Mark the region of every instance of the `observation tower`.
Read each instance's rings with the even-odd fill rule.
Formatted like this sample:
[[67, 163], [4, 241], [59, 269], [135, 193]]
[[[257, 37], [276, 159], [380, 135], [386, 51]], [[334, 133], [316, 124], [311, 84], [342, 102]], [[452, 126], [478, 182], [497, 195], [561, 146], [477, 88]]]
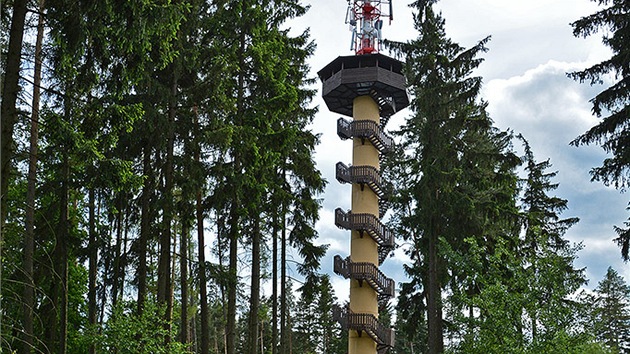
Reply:
[[[348, 307], [334, 309], [333, 316], [349, 333], [348, 354], [386, 353], [394, 344], [394, 331], [385, 327], [378, 320], [379, 306], [384, 306], [395, 293], [395, 283], [378, 269], [395, 246], [394, 234], [383, 225], [381, 219], [387, 209], [388, 183], [380, 177], [380, 156], [392, 150], [393, 140], [383, 129], [392, 115], [409, 105], [404, 76], [402, 74], [403, 63], [380, 53], [383, 18], [393, 19], [391, 1], [348, 1], [346, 20], [352, 32], [351, 48], [356, 55], [338, 57], [318, 72], [323, 88], [323, 98], [329, 110], [352, 119], [338, 118], [337, 123], [337, 133], [342, 140], [351, 139], [353, 143], [352, 163], [347, 165], [340, 161], [336, 166], [336, 179], [341, 183], [352, 184], [351, 210], [345, 211], [339, 207], [335, 211], [335, 224], [340, 228], [351, 231], [350, 255], [344, 259], [338, 255], [334, 257], [334, 272], [350, 281], [350, 298]], [[388, 7], [388, 13], [383, 13], [383, 7]]]

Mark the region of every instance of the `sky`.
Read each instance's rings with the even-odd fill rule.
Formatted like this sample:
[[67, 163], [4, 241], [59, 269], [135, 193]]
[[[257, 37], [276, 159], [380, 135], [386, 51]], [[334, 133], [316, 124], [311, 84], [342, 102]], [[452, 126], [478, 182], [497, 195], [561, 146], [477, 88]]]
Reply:
[[[599, 121], [591, 113], [589, 100], [603, 88], [578, 83], [566, 77], [566, 73], [588, 67], [609, 57], [611, 52], [601, 44], [601, 34], [586, 39], [573, 37], [570, 23], [597, 11], [597, 3], [587, 0], [523, 0], [517, 1], [495, 0], [441, 0], [436, 6], [446, 21], [446, 35], [462, 46], [469, 47], [489, 35], [488, 52], [482, 55], [485, 60], [474, 74], [483, 78], [482, 98], [489, 103], [488, 112], [498, 128], [523, 134], [530, 143], [538, 161], [549, 159], [558, 175], [554, 181], [560, 184], [554, 195], [568, 200], [568, 208], [562, 217], [580, 217], [580, 222], [566, 233], [566, 238], [583, 246], [575, 263], [577, 268], [586, 268], [589, 289], [596, 287], [610, 265], [630, 282], [630, 267], [621, 260], [619, 249], [612, 240], [616, 237], [612, 226], [622, 226], [628, 216], [626, 208], [630, 196], [597, 182], [590, 182], [589, 169], [599, 165], [605, 156], [598, 146], [578, 147], [570, 146], [569, 142]], [[333, 258], [337, 253], [345, 258], [349, 253], [350, 232], [338, 229], [334, 224], [334, 208], [350, 209], [351, 186], [337, 183], [333, 169], [337, 162], [351, 163], [351, 143], [336, 136], [336, 121], [339, 115], [328, 110], [319, 92], [314, 104], [320, 108], [312, 126], [313, 132], [321, 134], [321, 142], [316, 151], [315, 160], [328, 184], [324, 194], [320, 220], [316, 225], [320, 243], [330, 245], [322, 264], [321, 272], [330, 274], [339, 301], [348, 299], [349, 282], [332, 272]], [[346, 0], [311, 0], [309, 13], [290, 25], [294, 31], [309, 27], [312, 38], [317, 44], [317, 49], [310, 61], [312, 78], [323, 67], [338, 56], [354, 55], [350, 49], [351, 33], [344, 22], [347, 6]], [[391, 40], [406, 41], [417, 37], [408, 0], [394, 0], [394, 22], [383, 27], [383, 37]], [[400, 248], [380, 268], [398, 284], [406, 280], [402, 267], [408, 260]], [[392, 117], [386, 129], [393, 130], [412, 114], [407, 110], [402, 110]]]

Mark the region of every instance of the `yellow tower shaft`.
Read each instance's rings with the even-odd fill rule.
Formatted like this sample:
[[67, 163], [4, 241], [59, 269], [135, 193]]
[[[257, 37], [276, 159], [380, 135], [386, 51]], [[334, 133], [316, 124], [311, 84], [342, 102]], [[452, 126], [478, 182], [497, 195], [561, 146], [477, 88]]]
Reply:
[[[376, 291], [364, 282], [361, 287], [358, 280], [350, 279], [350, 310], [355, 313], [371, 314], [378, 317], [378, 301]], [[368, 262], [378, 266], [378, 245], [371, 237], [354, 230], [351, 234], [351, 252], [350, 257], [353, 262]], [[379, 201], [377, 196], [370, 188], [354, 183], [352, 187], [352, 213], [369, 213], [379, 218]], [[379, 152], [367, 139], [353, 138], [353, 153], [352, 162], [354, 166], [372, 166], [379, 171]], [[369, 96], [359, 96], [353, 100], [353, 120], [373, 120], [378, 124], [380, 119], [379, 108], [376, 102]], [[349, 354], [367, 354], [376, 353], [376, 344], [373, 339], [364, 333], [360, 335], [356, 330], [349, 330]]]

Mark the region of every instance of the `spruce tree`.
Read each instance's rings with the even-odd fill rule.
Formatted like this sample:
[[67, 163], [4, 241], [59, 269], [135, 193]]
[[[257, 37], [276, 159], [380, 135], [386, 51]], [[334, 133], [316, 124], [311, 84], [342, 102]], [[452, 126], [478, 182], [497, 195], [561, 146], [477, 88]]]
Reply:
[[590, 303], [592, 310], [591, 314], [593, 319], [592, 324], [596, 338], [604, 343], [610, 348], [617, 352], [626, 353], [630, 352], [630, 287], [620, 275], [611, 267], [609, 267], [605, 276], [598, 284]]
[[[591, 99], [593, 114], [602, 119], [599, 123], [571, 142], [575, 146], [595, 144], [600, 145], [608, 155], [604, 160], [602, 165], [591, 170], [592, 180], [600, 181], [607, 185], [612, 185], [624, 192], [630, 185], [630, 101], [630, 62], [628, 58], [630, 54], [630, 20], [630, 1], [624, 0], [593, 0], [604, 8], [593, 14], [582, 18], [572, 23], [574, 36], [586, 37], [603, 31], [602, 43], [611, 49], [612, 53], [611, 57], [582, 71], [569, 73], [570, 77], [581, 82], [587, 82], [592, 85], [597, 84], [602, 84], [612, 81], [611, 85]], [[621, 248], [621, 253], [624, 260], [630, 260], [630, 229], [623, 229], [616, 226], [615, 230], [618, 234], [616, 241]]]
[[436, 1], [416, 1], [411, 5], [418, 12], [414, 14], [415, 27], [419, 32], [418, 39], [405, 43], [392, 43], [393, 48], [406, 58], [406, 73], [413, 99], [411, 106], [414, 114], [403, 125], [400, 132], [404, 154], [397, 154], [397, 160], [392, 163], [392, 177], [397, 179], [398, 190], [395, 199], [397, 212], [394, 218], [398, 233], [413, 245], [409, 250], [413, 263], [407, 270], [415, 284], [406, 295], [419, 296], [425, 301], [428, 353], [440, 353], [444, 351], [443, 289], [449, 284], [449, 276], [457, 272], [445, 254], [444, 244], [455, 250], [465, 250], [463, 241], [467, 236], [480, 238], [493, 243], [491, 229], [502, 229], [497, 224], [503, 221], [502, 213], [508, 216], [515, 214], [513, 203], [515, 180], [511, 171], [515, 164], [514, 160], [501, 144], [507, 138], [495, 132], [482, 104], [477, 102], [482, 78], [470, 76], [481, 61], [477, 56], [484, 51], [488, 37], [467, 50], [448, 39], [444, 29], [444, 19], [432, 9]]
[[[8, 188], [13, 172], [14, 158], [14, 128], [18, 120], [19, 112], [17, 104], [21, 89], [19, 82], [21, 67], [21, 60], [28, 0], [17, 0], [13, 2], [11, 17], [11, 26], [9, 34], [8, 48], [5, 60], [2, 81], [2, 100], [0, 106], [0, 113], [2, 125], [0, 135], [0, 254], [2, 250], [5, 220], [7, 216], [8, 196]], [[3, 275], [0, 268], [0, 281]], [[0, 323], [0, 334], [2, 325]]]
[[[41, 172], [36, 191], [34, 230], [35, 246], [33, 268], [34, 282], [37, 287], [35, 306], [31, 306], [34, 321], [33, 336], [39, 339], [36, 350], [51, 350], [62, 353], [67, 351], [86, 352], [77, 333], [85, 328], [81, 291], [87, 282], [84, 278], [83, 257], [89, 252], [90, 264], [90, 321], [95, 322], [96, 314], [96, 235], [97, 216], [94, 210], [98, 201], [110, 201], [106, 194], [132, 191], [134, 187], [130, 161], [115, 155], [117, 143], [142, 113], [137, 103], [122, 99], [129, 95], [147, 61], [146, 50], [149, 44], [159, 48], [163, 41], [153, 41], [160, 36], [167, 37], [170, 25], [177, 26], [165, 18], [160, 19], [162, 28], [148, 25], [144, 21], [149, 13], [154, 19], [153, 2], [135, 3], [125, 1], [73, 2], [50, 0], [37, 14], [45, 16], [46, 34], [44, 38], [45, 59], [42, 82], [37, 84], [45, 94], [39, 120], [42, 137], [37, 157], [41, 162]], [[89, 225], [88, 252], [83, 248], [84, 234], [83, 225]], [[123, 225], [122, 236], [131, 229]], [[166, 44], [161, 53], [167, 55], [169, 51]], [[20, 299], [13, 306], [20, 309]], [[125, 282], [121, 271], [120, 284]], [[124, 259], [123, 248], [119, 260]], [[89, 214], [89, 221], [83, 218]], [[120, 31], [126, 31], [123, 37]]]
[[525, 285], [525, 309], [530, 321], [531, 335], [534, 346], [546, 342], [552, 341], [562, 332], [572, 328], [577, 319], [574, 315], [576, 311], [574, 304], [567, 300], [579, 287], [585, 284], [584, 270], [576, 269], [573, 264], [578, 249], [564, 238], [565, 231], [578, 222], [578, 218], [561, 218], [560, 214], [568, 208], [568, 200], [547, 194], [557, 189], [558, 184], [551, 182], [558, 172], [546, 172], [551, 166], [549, 160], [537, 162], [527, 141], [521, 136], [525, 150], [524, 162], [527, 174], [522, 201], [524, 231], [520, 249], [526, 280]]
[[[37, 157], [39, 126], [38, 127], [41, 94], [42, 62], [42, 48], [44, 33], [44, 18], [43, 14], [39, 14], [38, 18], [37, 33], [34, 58], [35, 64], [33, 82], [33, 93], [29, 143], [29, 163], [27, 183], [26, 203], [27, 207], [25, 218], [25, 230], [24, 239], [23, 282], [24, 286], [23, 295], [23, 316], [24, 338], [22, 353], [30, 353], [34, 347], [34, 325], [35, 289], [33, 269], [34, 269], [35, 233], [34, 227], [35, 221], [35, 205], [37, 173]], [[39, 1], [39, 8], [41, 12], [44, 8], [44, 1]]]
[[[305, 14], [306, 8], [294, 1], [254, 3], [250, 1], [227, 2], [226, 8], [216, 11], [221, 25], [217, 40], [226, 44], [218, 54], [223, 62], [230, 63], [224, 70], [234, 73], [226, 80], [232, 80], [229, 101], [234, 105], [225, 112], [225, 122], [219, 133], [223, 136], [229, 134], [223, 146], [217, 145], [223, 152], [214, 170], [225, 176], [213, 192], [213, 200], [217, 202], [218, 212], [226, 218], [230, 253], [230, 283], [228, 289], [228, 353], [236, 347], [234, 336], [236, 332], [237, 249], [240, 243], [250, 246], [252, 254], [248, 336], [249, 350], [253, 352], [258, 323], [257, 315], [261, 269], [266, 231], [271, 229], [274, 237], [280, 233], [300, 251], [304, 248], [305, 270], [311, 273], [319, 266], [318, 260], [323, 254], [322, 248], [313, 245], [314, 225], [319, 207], [314, 195], [323, 189], [323, 181], [312, 160], [312, 153], [318, 138], [305, 128], [312, 119], [315, 111], [307, 107], [314, 93], [306, 87], [306, 61], [314, 49], [307, 32], [292, 38], [288, 31], [279, 29], [288, 19]], [[282, 232], [290, 225], [294, 226], [292, 233]]]

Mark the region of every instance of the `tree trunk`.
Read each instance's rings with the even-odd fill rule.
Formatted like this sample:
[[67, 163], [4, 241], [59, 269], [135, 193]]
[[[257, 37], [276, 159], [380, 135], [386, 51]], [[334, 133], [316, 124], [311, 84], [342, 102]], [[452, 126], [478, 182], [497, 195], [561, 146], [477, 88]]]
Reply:
[[141, 202], [141, 210], [140, 233], [138, 243], [138, 267], [137, 271], [138, 285], [137, 311], [139, 316], [142, 315], [147, 293], [147, 245], [150, 232], [150, 203], [153, 180], [152, 176], [150, 156], [151, 152], [151, 148], [147, 143], [143, 149], [143, 174], [145, 177], [142, 189]]
[[[105, 314], [105, 309], [107, 301], [107, 288], [105, 285], [110, 277], [111, 276], [110, 269], [111, 261], [112, 263], [110, 252], [105, 252], [103, 256], [104, 258], [103, 272], [102, 281], [103, 286], [101, 287], [100, 300], [99, 323], [103, 323]], [[112, 237], [110, 229], [107, 236], [108, 241]]]
[[[238, 281], [237, 269], [238, 265], [237, 253], [239, 229], [238, 231], [240, 202], [237, 188], [234, 188], [233, 198], [230, 208], [229, 224], [230, 228], [229, 235], [230, 248], [229, 252], [228, 281], [228, 301], [226, 333], [226, 354], [236, 354], [236, 301]], [[236, 107], [237, 105], [235, 125], [242, 125], [244, 114], [245, 71], [245, 49], [246, 43], [245, 33], [241, 25], [238, 54], [239, 66]], [[234, 151], [234, 168], [233, 175], [236, 176], [241, 173], [241, 163], [238, 151]], [[241, 3], [243, 10], [245, 4], [243, 0]]]
[[[23, 261], [24, 283], [23, 296], [23, 316], [24, 338], [22, 349], [22, 353], [27, 354], [32, 352], [34, 347], [34, 332], [33, 325], [35, 298], [35, 287], [33, 275], [34, 239], [34, 228], [35, 200], [37, 169], [38, 139], [38, 130], [40, 99], [42, 57], [41, 53], [44, 29], [44, 19], [41, 12], [38, 17], [37, 35], [35, 50], [35, 57], [34, 78], [30, 135], [29, 150], [29, 164], [27, 184], [25, 225], [26, 232], [24, 239]], [[39, 6], [40, 11], [43, 11], [44, 1], [41, 0]]]
[[288, 340], [286, 351], [289, 354], [293, 354], [292, 348], [293, 350], [292, 343], [292, 331], [290, 330], [292, 327], [292, 319], [290, 311], [287, 314], [287, 326], [289, 330], [288, 329], [287, 338], [287, 342]]
[[272, 319], [271, 323], [272, 329], [272, 339], [271, 337], [272, 354], [277, 354], [278, 350], [278, 222], [279, 224], [277, 210], [274, 215], [272, 230]]
[[128, 249], [128, 245], [130, 225], [129, 219], [131, 210], [129, 205], [126, 203], [123, 223], [123, 233], [122, 248], [119, 267], [120, 271], [121, 271], [119, 285], [119, 298], [122, 298], [124, 294], [126, 275], [125, 265], [127, 264]]
[[228, 293], [227, 319], [226, 330], [226, 354], [236, 354], [236, 302], [238, 279], [237, 269], [238, 265], [237, 253], [238, 241], [238, 216], [237, 209], [238, 197], [235, 196], [232, 203], [230, 214], [229, 251], [229, 259], [228, 272], [229, 274], [227, 294]]
[[[228, 278], [228, 282], [224, 281], [219, 282], [219, 286], [221, 302], [221, 308], [223, 316], [226, 320], [226, 326], [220, 326], [218, 330], [216, 324], [213, 327], [219, 336], [219, 329], [222, 340], [223, 348], [223, 354], [228, 354], [228, 328], [229, 316], [228, 305], [229, 301], [226, 300], [226, 296], [229, 297], [228, 291], [231, 285]], [[224, 268], [223, 260], [225, 259], [225, 244], [221, 243], [220, 235], [225, 235], [226, 233], [225, 219], [220, 215], [217, 209], [217, 219], [216, 223], [217, 229], [217, 237], [218, 241], [217, 254], [219, 269], [223, 270]], [[228, 263], [228, 277], [231, 277], [231, 271]], [[228, 261], [231, 253], [228, 245]], [[231, 244], [231, 243], [228, 239], [228, 243]], [[215, 352], [219, 353], [218, 350]], [[228, 235], [229, 240], [230, 235]]]
[[249, 319], [249, 324], [248, 328], [249, 336], [249, 354], [258, 354], [258, 312], [260, 304], [260, 263], [261, 259], [260, 252], [260, 221], [258, 216], [254, 218], [254, 228], [252, 238], [252, 260], [251, 283]]
[[189, 305], [188, 300], [188, 240], [190, 228], [188, 218], [185, 211], [180, 217], [182, 223], [180, 243], [180, 277], [181, 299], [180, 330], [180, 341], [188, 349], [190, 343], [188, 309]]
[[[171, 264], [170, 268], [171, 272], [170, 277], [171, 280], [169, 288], [168, 296], [168, 300], [171, 304], [169, 313], [166, 313], [166, 318], [172, 320], [173, 316], [173, 308], [172, 304], [174, 304], [174, 300], [175, 280], [176, 275], [175, 273], [177, 266], [176, 257], [172, 256], [171, 259]], [[173, 237], [172, 244], [171, 255], [175, 255], [177, 251], [177, 237]], [[177, 234], [177, 229], [174, 225], [174, 233]], [[171, 328], [171, 324], [168, 324], [170, 330]], [[170, 332], [168, 335], [170, 336]], [[171, 340], [169, 337], [169, 341]], [[166, 309], [169, 310], [169, 308]]]
[[260, 352], [263, 353], [265, 352], [264, 348], [264, 321], [261, 321], [259, 336], [260, 338]]
[[282, 221], [281, 230], [281, 257], [280, 262], [281, 272], [280, 281], [281, 279], [280, 294], [280, 354], [286, 354], [288, 345], [287, 344], [288, 337], [287, 336], [287, 328], [286, 324], [287, 316], [287, 307], [286, 270], [286, 211], [283, 203], [281, 217]]
[[427, 312], [428, 334], [428, 354], [439, 354], [443, 352], [442, 314], [441, 303], [441, 285], [439, 281], [438, 266], [439, 257], [437, 253], [437, 233], [430, 234], [436, 230], [431, 230], [428, 236], [428, 270], [427, 293]]
[[[7, 213], [7, 199], [11, 161], [13, 157], [13, 134], [14, 126], [17, 121], [17, 112], [16, 105], [18, 93], [20, 89], [19, 84], [20, 66], [25, 20], [27, 9], [27, 0], [14, 0], [6, 63], [4, 75], [4, 84], [2, 90], [2, 99], [0, 105], [0, 119], [1, 123], [0, 136], [0, 258], [3, 258], [3, 244], [4, 226]], [[0, 339], [2, 335], [3, 320], [2, 315], [4, 311], [0, 311]], [[2, 289], [2, 267], [0, 267], [0, 293]], [[2, 308], [2, 298], [0, 295], [0, 308]]]
[[[57, 308], [59, 315], [58, 322], [52, 327], [56, 329], [56, 337], [58, 352], [60, 354], [65, 354], [67, 350], [67, 331], [68, 319], [67, 315], [68, 305], [68, 253], [67, 242], [69, 227], [68, 223], [69, 171], [69, 160], [66, 152], [63, 152], [61, 172], [61, 179], [59, 220], [56, 232], [56, 244], [53, 252], [54, 256], [54, 269], [56, 274], [59, 278], [59, 284], [56, 285], [55, 297], [57, 302]], [[56, 319], [50, 319], [54, 323]]]
[[[201, 324], [201, 339], [200, 354], [209, 354], [209, 320], [207, 292], [206, 270], [205, 265], [205, 249], [204, 226], [204, 221], [202, 201], [202, 191], [200, 186], [196, 196], [197, 239], [198, 241], [199, 279], [200, 303], [200, 308], [201, 316], [200, 320]], [[199, 165], [200, 159], [200, 147], [197, 145], [195, 153], [195, 160]], [[194, 124], [198, 124], [196, 120]]]
[[[96, 295], [96, 285], [98, 257], [98, 248], [96, 234], [95, 202], [95, 193], [93, 188], [90, 188], [89, 193], [89, 239], [88, 243], [89, 261], [89, 275], [88, 298], [88, 322], [93, 329], [96, 329], [97, 312]], [[89, 354], [95, 354], [96, 350], [94, 343], [91, 343], [89, 349]]]
[[119, 290], [121, 288], [120, 284], [121, 278], [121, 249], [122, 245], [123, 223], [123, 197], [120, 193], [117, 197], [118, 201], [117, 200], [116, 230], [116, 241], [113, 265], [113, 269], [112, 288], [111, 292], [112, 300], [112, 307], [115, 307], [117, 305]]
[[[0, 258], [3, 242], [2, 235], [7, 212], [7, 198], [10, 171], [14, 148], [13, 143], [13, 134], [14, 126], [17, 121], [17, 112], [16, 105], [18, 94], [20, 90], [19, 84], [20, 68], [25, 21], [27, 9], [27, 0], [14, 0], [13, 5], [13, 9], [4, 76], [4, 84], [2, 90], [2, 99], [0, 105], [1, 133], [0, 138], [0, 162], [1, 166], [0, 175]], [[2, 323], [1, 310], [0, 312], [0, 324]]]
[[[170, 330], [170, 324], [173, 303], [170, 294], [171, 283], [172, 283], [170, 270], [171, 264], [171, 226], [173, 215], [173, 208], [172, 204], [174, 183], [173, 178], [173, 168], [174, 132], [174, 126], [176, 110], [178, 80], [174, 62], [171, 66], [171, 84], [169, 101], [167, 131], [167, 147], [166, 162], [164, 167], [165, 171], [164, 214], [163, 219], [162, 232], [160, 240], [160, 254], [158, 268], [157, 300], [159, 304], [166, 306], [166, 316], [167, 330]], [[171, 338], [167, 335], [165, 340], [167, 345], [170, 342]]]

